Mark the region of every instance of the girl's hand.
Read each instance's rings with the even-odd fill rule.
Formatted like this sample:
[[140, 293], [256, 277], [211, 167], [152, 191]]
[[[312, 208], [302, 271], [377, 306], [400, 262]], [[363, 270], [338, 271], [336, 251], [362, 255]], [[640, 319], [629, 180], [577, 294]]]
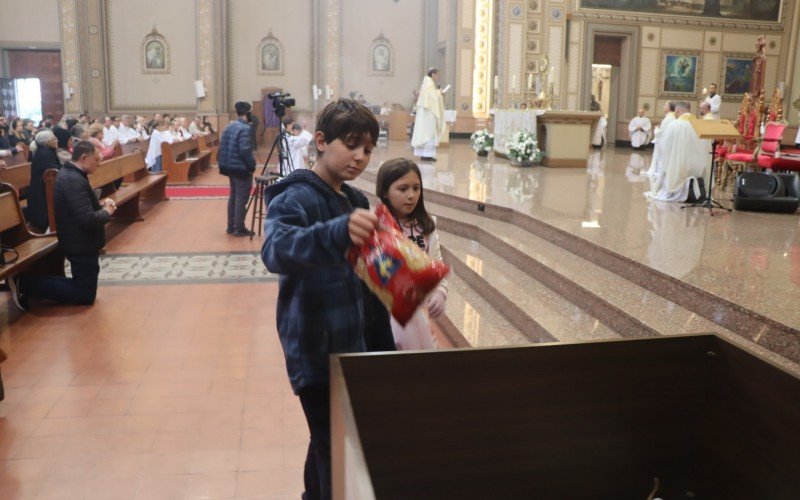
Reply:
[[436, 319], [444, 313], [446, 300], [445, 294], [441, 290], [437, 290], [432, 293], [428, 299], [427, 304], [429, 314], [431, 318]]

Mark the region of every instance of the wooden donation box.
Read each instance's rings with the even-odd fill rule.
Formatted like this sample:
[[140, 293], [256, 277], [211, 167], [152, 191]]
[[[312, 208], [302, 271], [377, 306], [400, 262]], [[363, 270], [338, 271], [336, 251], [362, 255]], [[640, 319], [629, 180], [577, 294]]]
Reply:
[[537, 137], [539, 148], [546, 153], [542, 165], [549, 167], [587, 167], [591, 143], [591, 135], [593, 127], [602, 115], [598, 112], [562, 111], [549, 110], [538, 118]]
[[333, 484], [335, 499], [487, 499], [491, 498], [560, 499], [769, 499], [798, 498], [800, 482], [800, 379], [715, 335], [690, 335], [628, 340], [502, 348], [337, 356], [331, 358], [331, 397]]
[[408, 126], [411, 114], [407, 111], [403, 110], [393, 110], [389, 113], [388, 136], [389, 140], [409, 141], [408, 130]]

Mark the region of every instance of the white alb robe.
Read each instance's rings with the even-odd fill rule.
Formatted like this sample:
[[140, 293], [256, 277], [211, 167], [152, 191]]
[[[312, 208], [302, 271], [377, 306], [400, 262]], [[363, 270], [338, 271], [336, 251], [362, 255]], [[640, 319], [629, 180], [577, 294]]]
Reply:
[[710, 95], [703, 100], [710, 105], [710, 112], [713, 117], [712, 119], [719, 119], [719, 114], [721, 103], [721, 96], [717, 94], [712, 96]]
[[654, 134], [654, 138], [652, 142], [656, 144], [649, 169], [644, 175], [655, 176], [660, 172], [659, 161], [659, 150], [658, 143], [663, 132], [670, 123], [674, 122], [676, 118], [674, 112], [668, 112], [665, 116], [660, 125], [655, 127]]
[[312, 143], [314, 136], [312, 133], [304, 129], [300, 132], [300, 137], [302, 137], [308, 141], [308, 144], [301, 149], [302, 155], [304, 159], [309, 158], [309, 145]]
[[422, 83], [416, 105], [416, 110], [414, 130], [411, 141], [415, 156], [435, 157], [435, 150], [439, 143], [445, 126], [445, 120], [443, 104], [443, 100], [439, 99], [439, 92], [433, 79], [429, 76], [425, 76]]
[[636, 148], [644, 146], [649, 143], [649, 133], [652, 125], [650, 121], [646, 116], [642, 117], [637, 116], [629, 122], [629, 129], [632, 147]]
[[118, 130], [118, 140], [120, 144], [126, 144], [135, 140], [139, 140], [139, 133], [131, 128], [121, 124]]
[[796, 144], [800, 144], [800, 127], [798, 130], [798, 133], [796, 137], [795, 142]]
[[607, 143], [607, 126], [608, 122], [605, 116], [601, 116], [596, 125], [593, 132], [591, 145], [599, 147]]
[[156, 161], [162, 154], [162, 150], [161, 146], [163, 142], [172, 143], [174, 142], [174, 136], [168, 131], [161, 131], [154, 129], [150, 139], [148, 150], [147, 154], [145, 158], [145, 162], [148, 168], [155, 166]]
[[110, 127], [104, 127], [103, 132], [104, 136], [102, 142], [107, 146], [111, 146], [114, 142], [118, 140], [118, 130], [115, 126], [111, 125]]
[[[309, 142], [308, 137], [301, 134], [296, 136], [287, 135], [287, 142], [289, 150], [288, 152], [291, 158], [291, 163], [294, 170], [306, 168], [302, 152], [302, 149], [308, 146]], [[288, 173], [289, 171], [288, 166], [284, 166], [284, 172]]]
[[[657, 146], [661, 164], [661, 171], [651, 178], [651, 189], [646, 195], [651, 198], [662, 201], [683, 202], [688, 198], [691, 181], [697, 178], [704, 178], [706, 189], [709, 190], [710, 162], [710, 141], [699, 139], [691, 123], [698, 119], [687, 112], [672, 123], [662, 134]], [[700, 194], [695, 181], [695, 196], [699, 198]]]

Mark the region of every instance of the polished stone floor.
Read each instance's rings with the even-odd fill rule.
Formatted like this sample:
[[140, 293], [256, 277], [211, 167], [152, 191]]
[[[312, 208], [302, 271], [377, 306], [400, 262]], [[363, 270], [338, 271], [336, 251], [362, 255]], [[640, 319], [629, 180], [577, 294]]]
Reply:
[[[538, 167], [524, 169], [511, 165], [508, 160], [494, 157], [479, 158], [471, 151], [466, 140], [453, 140], [450, 146], [439, 148], [437, 163], [420, 163], [425, 188], [473, 200], [511, 208], [531, 216], [794, 328], [800, 327], [800, 309], [793, 304], [800, 295], [800, 215], [778, 214], [715, 210], [713, 217], [704, 209], [682, 209], [680, 204], [651, 201], [642, 194], [649, 189], [648, 178], [641, 174], [649, 167], [650, 153], [611, 148], [592, 152], [586, 168], [558, 169]], [[383, 160], [398, 156], [410, 156], [411, 152], [405, 143], [390, 141], [388, 148], [378, 148], [368, 171], [377, 171]], [[730, 194], [722, 193], [718, 195], [723, 205], [731, 207]]]

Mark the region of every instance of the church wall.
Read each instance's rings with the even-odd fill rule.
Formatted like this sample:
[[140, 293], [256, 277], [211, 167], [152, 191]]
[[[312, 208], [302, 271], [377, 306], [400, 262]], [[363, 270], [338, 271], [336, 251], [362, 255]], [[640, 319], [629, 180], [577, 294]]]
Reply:
[[[231, 109], [236, 101], [261, 100], [261, 89], [267, 87], [279, 87], [296, 98], [298, 110], [312, 110], [312, 84], [324, 86], [324, 82], [313, 82], [313, 13], [311, 0], [289, 1], [237, 0], [228, 2], [227, 44], [228, 78], [228, 104]], [[271, 33], [282, 46], [284, 58], [279, 74], [260, 74], [260, 59], [259, 48], [261, 41]]]
[[[419, 88], [425, 70], [424, 63], [425, 5], [424, 0], [405, 0], [398, 2], [376, 2], [372, 0], [345, 0], [342, 5], [341, 26], [341, 95], [345, 96], [354, 91], [363, 94], [368, 103], [379, 104], [386, 102], [400, 104], [407, 108], [411, 104], [413, 91]], [[381, 33], [390, 42], [393, 49], [393, 66], [391, 74], [382, 75], [371, 74], [370, 45]]]
[[[123, 0], [106, 0], [106, 21], [108, 88], [109, 109], [113, 111], [130, 110], [195, 109], [197, 105], [192, 83], [197, 79], [198, 58], [197, 53], [198, 48], [196, 17], [196, 0], [175, 0], [168, 2], [157, 0], [141, 0], [135, 3]], [[154, 28], [166, 39], [168, 46], [169, 73], [159, 74], [143, 74], [142, 68], [144, 63], [141, 48], [144, 39]]]
[[58, 3], [52, 0], [26, 0], [22, 2], [18, 0], [0, 0], [0, 46], [5, 48], [19, 46], [27, 46], [31, 44], [40, 43], [60, 44], [59, 8]]

